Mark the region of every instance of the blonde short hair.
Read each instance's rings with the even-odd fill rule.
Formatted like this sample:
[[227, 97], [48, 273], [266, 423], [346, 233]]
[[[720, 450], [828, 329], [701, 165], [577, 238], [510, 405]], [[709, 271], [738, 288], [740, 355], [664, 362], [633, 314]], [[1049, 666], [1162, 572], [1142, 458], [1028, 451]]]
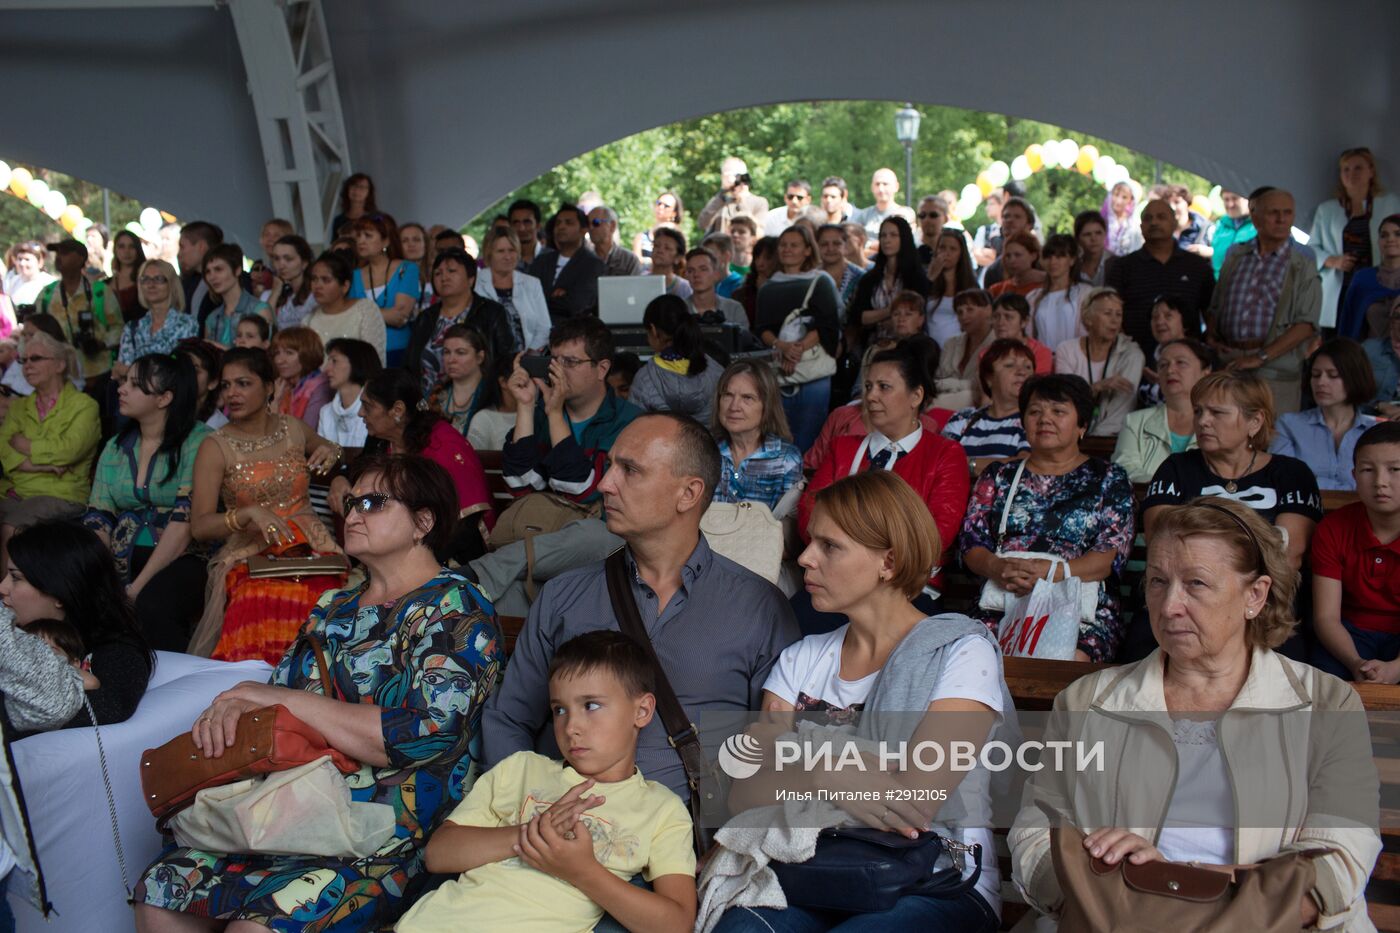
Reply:
[[942, 554], [942, 543], [928, 506], [902, 478], [887, 470], [870, 470], [842, 478], [815, 494], [815, 508], [820, 509], [847, 535], [865, 548], [893, 551], [894, 572], [889, 584], [912, 599], [923, 589]]
[[1111, 297], [1123, 304], [1123, 298], [1116, 288], [1105, 286], [1090, 289], [1080, 302], [1079, 315], [1081, 323], [1087, 326], [1092, 306], [1100, 300], [1106, 297]]
[[1202, 377], [1191, 390], [1191, 401], [1194, 406], [1201, 406], [1211, 399], [1222, 398], [1234, 404], [1247, 415], [1259, 414], [1262, 418], [1261, 428], [1249, 438], [1252, 449], [1267, 450], [1273, 438], [1276, 418], [1272, 389], [1258, 374], [1249, 370], [1237, 370], [1221, 369]]
[[142, 262], [139, 266], [137, 272], [138, 287], [137, 292], [138, 302], [141, 308], [149, 310], [149, 305], [139, 286], [139, 278], [149, 270], [163, 274], [166, 278], [170, 289], [170, 306], [172, 310], [185, 311], [185, 298], [183, 285], [179, 275], [175, 269], [169, 262], [159, 259], [152, 259]]
[[1292, 607], [1300, 577], [1289, 560], [1280, 531], [1268, 523], [1253, 509], [1232, 500], [1216, 497], [1201, 497], [1181, 506], [1166, 509], [1154, 527], [1151, 549], [1164, 539], [1211, 538], [1225, 543], [1232, 554], [1233, 569], [1242, 575], [1245, 586], [1262, 576], [1270, 577], [1271, 586], [1264, 606], [1258, 615], [1244, 620], [1246, 642], [1250, 648], [1277, 648], [1291, 636], [1297, 624]]

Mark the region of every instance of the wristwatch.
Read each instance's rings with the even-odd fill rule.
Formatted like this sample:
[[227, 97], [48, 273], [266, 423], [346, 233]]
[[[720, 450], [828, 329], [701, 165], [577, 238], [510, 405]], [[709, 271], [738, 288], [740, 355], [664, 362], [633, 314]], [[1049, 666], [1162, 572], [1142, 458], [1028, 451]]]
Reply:
[[1261, 363], [1265, 363], [1269, 362], [1270, 358], [1266, 349], [1262, 348], [1255, 353]]

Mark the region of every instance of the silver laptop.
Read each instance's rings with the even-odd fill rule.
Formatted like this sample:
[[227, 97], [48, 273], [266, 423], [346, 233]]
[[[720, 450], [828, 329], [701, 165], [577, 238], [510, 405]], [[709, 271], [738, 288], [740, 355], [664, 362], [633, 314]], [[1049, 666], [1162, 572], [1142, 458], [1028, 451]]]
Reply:
[[665, 293], [664, 276], [603, 276], [598, 279], [598, 308], [601, 321], [610, 325], [641, 325], [646, 306], [654, 299]]

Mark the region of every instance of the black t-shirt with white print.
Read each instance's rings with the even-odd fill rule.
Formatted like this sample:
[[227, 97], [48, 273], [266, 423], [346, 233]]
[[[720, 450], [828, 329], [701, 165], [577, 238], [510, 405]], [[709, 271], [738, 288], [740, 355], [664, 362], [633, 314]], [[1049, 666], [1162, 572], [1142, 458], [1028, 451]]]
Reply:
[[1237, 488], [1233, 494], [1226, 489], [1227, 480], [1213, 473], [1199, 449], [1169, 455], [1154, 474], [1142, 504], [1143, 510], [1159, 505], [1182, 504], [1199, 496], [1214, 496], [1233, 500], [1253, 508], [1272, 525], [1280, 514], [1291, 513], [1301, 515], [1315, 522], [1321, 520], [1323, 511], [1317, 479], [1306, 464], [1296, 458], [1274, 454], [1264, 466], [1234, 481]]

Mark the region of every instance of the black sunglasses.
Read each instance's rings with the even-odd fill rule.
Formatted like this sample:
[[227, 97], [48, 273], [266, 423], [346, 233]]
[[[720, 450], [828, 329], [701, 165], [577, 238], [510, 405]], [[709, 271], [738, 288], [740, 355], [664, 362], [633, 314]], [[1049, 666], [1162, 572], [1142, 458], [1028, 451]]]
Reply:
[[343, 501], [343, 512], [347, 517], [353, 509], [363, 515], [377, 513], [383, 511], [387, 504], [393, 497], [383, 493], [367, 493], [359, 495], [347, 494]]

